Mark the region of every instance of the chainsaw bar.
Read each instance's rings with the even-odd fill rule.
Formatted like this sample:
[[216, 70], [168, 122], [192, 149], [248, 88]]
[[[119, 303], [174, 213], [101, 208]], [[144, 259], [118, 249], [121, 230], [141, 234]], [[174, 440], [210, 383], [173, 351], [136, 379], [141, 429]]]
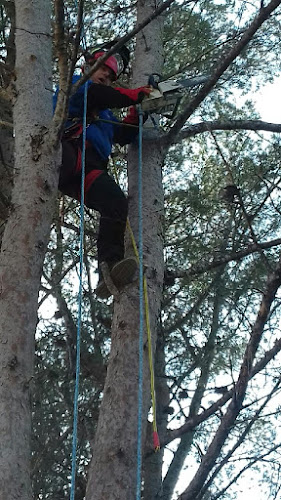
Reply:
[[153, 89], [149, 97], [144, 99], [141, 105], [142, 109], [145, 113], [152, 114], [160, 114], [168, 118], [173, 118], [177, 110], [179, 104], [182, 97], [182, 92], [164, 93], [163, 95], [158, 89]]

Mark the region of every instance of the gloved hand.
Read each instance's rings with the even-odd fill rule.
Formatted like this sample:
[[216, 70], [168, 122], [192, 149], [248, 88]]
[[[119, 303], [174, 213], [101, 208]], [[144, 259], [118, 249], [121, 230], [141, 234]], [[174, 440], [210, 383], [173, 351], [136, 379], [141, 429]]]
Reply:
[[138, 113], [136, 108], [135, 106], [131, 106], [129, 109], [129, 113], [127, 115], [122, 121], [122, 123], [136, 125], [140, 124], [139, 123]]
[[149, 85], [141, 87], [134, 89], [116, 88], [114, 89], [118, 91], [122, 94], [125, 95], [131, 99], [135, 104], [141, 103], [145, 96], [149, 96], [149, 95], [153, 89]]
[[[129, 109], [129, 113], [127, 115], [122, 121], [122, 123], [126, 124], [135, 125], [139, 126], [139, 119], [138, 112], [135, 106], [131, 106]], [[145, 123], [148, 117], [148, 115], [147, 113], [143, 113], [143, 123]]]

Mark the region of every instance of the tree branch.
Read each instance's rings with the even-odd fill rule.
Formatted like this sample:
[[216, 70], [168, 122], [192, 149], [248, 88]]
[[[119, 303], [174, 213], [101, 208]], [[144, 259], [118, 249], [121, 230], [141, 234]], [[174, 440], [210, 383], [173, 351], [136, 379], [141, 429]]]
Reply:
[[[234, 391], [234, 386], [229, 391], [224, 394], [219, 400], [214, 403], [208, 408], [202, 412], [200, 414], [188, 419], [180, 428], [167, 432], [165, 439], [161, 443], [161, 447], [165, 446], [171, 442], [175, 439], [180, 438], [184, 433], [192, 431], [196, 427], [201, 423], [207, 420], [211, 416], [213, 415], [229, 401], [233, 397]], [[281, 350], [281, 338], [277, 340], [272, 348], [264, 354], [263, 358], [255, 364], [251, 371], [250, 375], [249, 380], [251, 379], [265, 367]]]
[[[148, 25], [151, 22], [166, 10], [170, 7], [170, 5], [176, 0], [167, 0], [157, 8], [155, 10], [152, 15], [149, 15], [143, 22], [139, 24], [131, 31], [124, 36], [109, 50], [101, 57], [97, 61], [89, 70], [88, 72], [84, 74], [82, 78], [72, 87], [72, 95], [77, 89], [77, 88], [84, 84], [89, 78], [104, 62], [111, 55], [115, 53], [122, 47], [132, 38]], [[186, 3], [191, 3], [195, 0], [190, 0]]]
[[70, 88], [68, 76], [68, 59], [65, 40], [64, 19], [64, 0], [55, 0], [54, 4], [55, 14], [54, 37], [55, 52], [58, 59], [59, 79], [59, 89], [56, 107], [53, 117], [53, 126], [51, 130], [52, 141], [55, 145], [58, 144], [67, 112], [67, 101]]
[[12, 122], [8, 122], [6, 121], [0, 120], [0, 127], [9, 128], [9, 129], [13, 129], [13, 124]]
[[217, 500], [221, 497], [223, 497], [226, 492], [232, 485], [232, 484], [236, 484], [239, 478], [248, 470], [254, 466], [257, 462], [262, 461], [269, 455], [279, 448], [281, 447], [280, 443], [278, 443], [278, 444], [271, 447], [270, 449], [265, 451], [266, 452], [261, 455], [253, 458], [248, 459], [246, 464], [230, 481], [227, 485], [214, 496], [213, 495], [212, 500]]
[[220, 131], [241, 130], [266, 131], [276, 133], [281, 133], [281, 124], [277, 124], [266, 122], [259, 120], [230, 120], [222, 123], [219, 119], [214, 121], [210, 121], [202, 122], [195, 124], [188, 125], [188, 127], [185, 127], [176, 138], [175, 142], [177, 143], [181, 141], [190, 137], [193, 137], [201, 133], [222, 130]]
[[237, 58], [253, 37], [262, 24], [267, 20], [272, 12], [281, 4], [281, 0], [273, 0], [265, 7], [261, 9], [241, 38], [230, 50], [214, 71], [213, 74], [204, 86], [199, 91], [192, 101], [188, 104], [186, 108], [179, 116], [177, 120], [166, 136], [162, 138], [163, 146], [167, 149], [175, 140], [175, 138], [178, 134], [186, 121], [197, 108], [213, 88], [219, 79], [233, 61]]
[[252, 428], [255, 423], [259, 418], [263, 410], [270, 401], [273, 396], [279, 388], [280, 384], [280, 376], [277, 382], [273, 388], [267, 396], [264, 401], [258, 409], [250, 420], [243, 431], [239, 436], [235, 443], [218, 465], [215, 470], [210, 477], [202, 490], [200, 498], [201, 499], [213, 482], [215, 478], [221, 470], [228, 462], [235, 452], [245, 440], [247, 436], [250, 432]]
[[204, 262], [192, 267], [187, 270], [173, 272], [171, 270], [170, 275], [174, 278], [185, 278], [191, 279], [192, 277], [200, 275], [206, 272], [216, 268], [224, 265], [229, 262], [233, 261], [237, 261], [253, 253], [260, 252], [261, 249], [268, 249], [277, 246], [281, 245], [281, 238], [279, 238], [268, 242], [260, 243], [254, 243], [250, 245], [246, 248], [242, 250], [232, 253], [225, 253], [218, 258], [214, 258], [211, 262]]
[[[223, 299], [221, 291], [222, 287], [223, 279], [221, 276], [216, 282], [213, 303], [213, 311], [212, 322], [209, 335], [202, 354], [202, 358], [199, 364], [200, 373], [194, 394], [190, 403], [189, 412], [190, 417], [197, 415], [200, 409], [208, 381], [210, 377], [212, 363], [213, 363], [215, 347], [215, 340], [218, 333], [220, 312], [223, 306]], [[167, 473], [163, 482], [163, 494], [164, 498], [170, 497], [176, 485], [178, 477], [178, 472], [182, 467], [192, 444], [195, 430], [192, 432], [186, 433], [181, 440], [179, 445], [175, 453]]]
[[227, 176], [229, 184], [236, 189], [236, 195], [237, 201], [242, 212], [242, 214], [248, 227], [253, 241], [257, 246], [259, 250], [261, 257], [265, 264], [268, 269], [270, 269], [269, 263], [261, 248], [260, 248], [258, 244], [258, 240], [253, 227], [252, 223], [252, 219], [250, 218], [246, 208], [244, 202], [240, 189], [238, 189], [235, 183], [232, 172], [231, 167], [229, 163], [226, 159], [221, 148], [213, 131], [211, 131], [211, 134], [216, 146], [216, 148], [224, 163], [228, 173]]
[[250, 377], [254, 359], [262, 336], [263, 330], [269, 316], [271, 306], [275, 298], [277, 291], [281, 284], [281, 263], [280, 261], [277, 268], [268, 278], [266, 288], [263, 294], [258, 314], [255, 323], [252, 328], [252, 333], [246, 348], [237, 383], [235, 385], [235, 390], [233, 394], [232, 399], [217, 431], [195, 475], [190, 484], [183, 494], [178, 498], [181, 500], [195, 500], [198, 496], [224, 444], [230, 429], [233, 425], [241, 409]]
[[78, 50], [79, 52], [80, 41], [83, 24], [83, 14], [84, 0], [79, 0], [78, 9], [77, 22], [76, 26], [75, 41], [72, 52], [71, 57], [68, 80], [69, 86], [71, 86], [72, 77], [75, 67], [77, 60]]

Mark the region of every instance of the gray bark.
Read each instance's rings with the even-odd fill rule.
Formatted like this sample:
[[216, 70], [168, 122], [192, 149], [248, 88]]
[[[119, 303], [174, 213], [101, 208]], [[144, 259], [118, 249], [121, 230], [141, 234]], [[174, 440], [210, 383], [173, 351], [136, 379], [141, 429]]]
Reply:
[[15, 7], [13, 1], [4, 5], [10, 22], [10, 28], [7, 42], [5, 64], [0, 64], [0, 77], [1, 81], [0, 98], [0, 186], [0, 248], [5, 225], [8, 215], [11, 195], [13, 182], [14, 168], [14, 143], [12, 121], [11, 89], [8, 90], [11, 80], [12, 74], [14, 70], [15, 60]]
[[[86, 500], [118, 499], [130, 500], [134, 497], [136, 488], [138, 386], [138, 358], [139, 344], [138, 281], [124, 289], [115, 301], [112, 328], [112, 343], [111, 352], [95, 441], [93, 445], [93, 457], [90, 469]], [[148, 286], [151, 325], [154, 345], [159, 314], [164, 270], [162, 232], [163, 210], [163, 193], [161, 171], [163, 160], [163, 153], [156, 145], [143, 141], [143, 219], [144, 261]], [[160, 26], [161, 22], [157, 19], [141, 32], [137, 40], [136, 57], [133, 86], [147, 83], [147, 72], [161, 71], [162, 59], [160, 37], [161, 33]], [[129, 217], [135, 235], [137, 235], [138, 219], [137, 201], [138, 197], [138, 170], [137, 166], [138, 148], [135, 144], [130, 150], [128, 171], [129, 179]], [[144, 353], [143, 442], [145, 435], [145, 427], [150, 401], [147, 342], [144, 338]], [[138, 23], [153, 11], [154, 1], [138, 2]]]
[[33, 374], [34, 346], [34, 335], [37, 319], [37, 301], [44, 256], [47, 243], [56, 191], [58, 173], [52, 144], [47, 141], [47, 133], [52, 117], [51, 66], [50, 3], [43, 0], [35, 0], [31, 3], [24, 0], [16, 0], [16, 56], [15, 79], [16, 97], [14, 108], [15, 142], [15, 180], [12, 198], [12, 207], [3, 236], [0, 263], [0, 347], [0, 498], [12, 500], [28, 500], [32, 498], [30, 479], [31, 385]]
[[[8, 213], [12, 188], [14, 167], [13, 148], [14, 143], [13, 136], [13, 129], [7, 126], [2, 126], [0, 129], [0, 245]], [[0, 121], [10, 123], [12, 123], [12, 108], [9, 101], [0, 96]]]

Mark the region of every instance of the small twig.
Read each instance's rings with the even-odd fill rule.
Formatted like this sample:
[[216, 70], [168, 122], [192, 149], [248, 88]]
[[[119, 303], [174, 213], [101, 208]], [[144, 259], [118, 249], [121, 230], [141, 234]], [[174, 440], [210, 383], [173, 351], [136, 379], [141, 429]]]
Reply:
[[[268, 260], [258, 242], [257, 237], [254, 231], [252, 224], [252, 217], [248, 213], [245, 206], [244, 201], [242, 197], [240, 189], [237, 188], [235, 192], [244, 218], [248, 227], [253, 241], [256, 245], [261, 256], [261, 257], [270, 270], [272, 270]], [[235, 183], [230, 164], [226, 159], [219, 145], [215, 135], [213, 131], [210, 131], [210, 135], [211, 134], [216, 146], [217, 150], [221, 157], [226, 167], [228, 173], [228, 177], [231, 184], [231, 186], [237, 187]]]
[[0, 127], [8, 128], [13, 129], [13, 123], [1, 120], [0, 121]]

